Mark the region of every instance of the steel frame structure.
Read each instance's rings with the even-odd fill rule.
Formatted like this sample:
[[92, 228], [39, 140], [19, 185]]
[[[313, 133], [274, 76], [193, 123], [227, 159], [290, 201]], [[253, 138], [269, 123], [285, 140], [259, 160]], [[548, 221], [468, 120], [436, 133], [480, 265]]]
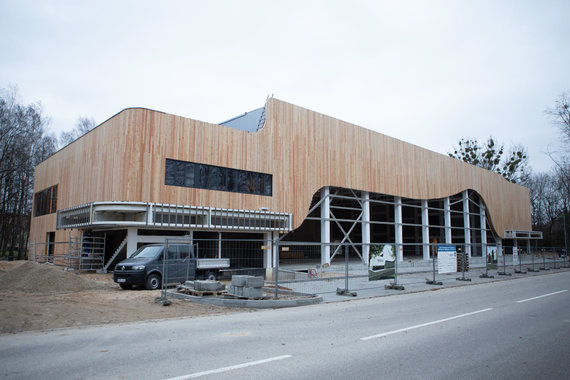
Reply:
[[[402, 262], [404, 255], [404, 246], [421, 246], [422, 260], [430, 260], [430, 245], [434, 244], [430, 239], [430, 229], [439, 230], [442, 238], [438, 243], [462, 245], [469, 256], [486, 256], [488, 238], [493, 237], [495, 241], [489, 244], [497, 246], [500, 252], [502, 240], [495, 235], [490, 227], [485, 205], [477, 193], [471, 190], [465, 190], [458, 194], [439, 199], [427, 200], [418, 200], [335, 187], [324, 187], [315, 197], [305, 220], [317, 221], [320, 225], [321, 264], [330, 263], [338, 253], [342, 245], [349, 245], [363, 262], [368, 263], [370, 244], [395, 244], [397, 259]], [[389, 225], [394, 227], [394, 237], [388, 241], [372, 242], [371, 225]], [[393, 221], [371, 218], [371, 209], [377, 205], [393, 207]], [[514, 239], [528, 240], [535, 237], [536, 233], [531, 231], [517, 231], [517, 234], [506, 234], [510, 237], [514, 235]], [[336, 226], [341, 235], [341, 241], [331, 242], [331, 226]], [[417, 228], [421, 233], [413, 237], [405, 234], [404, 229]], [[361, 227], [359, 241], [354, 233], [357, 226]], [[431, 216], [435, 219], [443, 220], [443, 224], [430, 222]], [[408, 209], [408, 216], [406, 221], [404, 209]], [[411, 219], [409, 210], [413, 210]], [[444, 206], [433, 206], [437, 204]]]

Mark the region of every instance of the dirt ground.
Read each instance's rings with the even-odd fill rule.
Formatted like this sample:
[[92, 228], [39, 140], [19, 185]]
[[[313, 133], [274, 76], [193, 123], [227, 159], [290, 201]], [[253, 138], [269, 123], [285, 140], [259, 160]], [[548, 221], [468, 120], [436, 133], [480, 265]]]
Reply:
[[155, 298], [160, 296], [160, 291], [134, 290], [123, 290], [112, 281], [112, 274], [83, 273], [79, 275], [50, 265], [42, 265], [24, 261], [0, 261], [0, 334], [16, 333], [25, 331], [44, 330], [72, 327], [164, 319], [169, 318], [186, 318], [206, 315], [223, 314], [247, 310], [198, 304], [183, 300], [173, 299], [171, 306], [163, 306], [155, 302]]

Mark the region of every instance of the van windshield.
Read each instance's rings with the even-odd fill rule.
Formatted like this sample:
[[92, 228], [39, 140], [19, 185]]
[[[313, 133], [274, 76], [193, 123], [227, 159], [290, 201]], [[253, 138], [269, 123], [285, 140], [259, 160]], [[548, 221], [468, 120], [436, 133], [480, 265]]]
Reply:
[[163, 246], [145, 246], [147, 247], [142, 247], [140, 248], [131, 255], [130, 258], [153, 258], [157, 256], [162, 250]]

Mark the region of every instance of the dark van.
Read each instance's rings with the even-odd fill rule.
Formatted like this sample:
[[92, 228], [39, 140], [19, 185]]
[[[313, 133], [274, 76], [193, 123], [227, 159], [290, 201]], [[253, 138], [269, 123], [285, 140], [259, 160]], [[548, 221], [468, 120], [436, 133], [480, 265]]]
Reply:
[[165, 263], [163, 259], [164, 244], [152, 244], [141, 247], [127, 259], [120, 262], [116, 265], [113, 275], [113, 279], [123, 289], [129, 289], [136, 285], [144, 285], [146, 289], [153, 290], [161, 288], [163, 278], [166, 274], [165, 283], [179, 283], [188, 280], [193, 280], [199, 277], [215, 280], [218, 275], [218, 270], [222, 268], [229, 268], [229, 259], [199, 259], [195, 258], [194, 246], [190, 244], [172, 244], [168, 246], [167, 259]]

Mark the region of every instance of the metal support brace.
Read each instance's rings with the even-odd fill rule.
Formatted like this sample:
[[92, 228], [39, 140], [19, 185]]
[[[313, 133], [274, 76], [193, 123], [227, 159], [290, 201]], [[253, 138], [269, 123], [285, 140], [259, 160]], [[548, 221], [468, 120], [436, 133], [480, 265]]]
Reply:
[[[356, 245], [350, 238], [350, 234], [357, 225], [362, 218], [363, 213], [361, 212], [358, 217], [354, 222], [348, 232], [346, 232], [335, 216], [331, 210], [330, 212], [331, 220], [333, 220], [337, 225], [342, 232], [344, 236], [342, 240], [341, 239], [341, 244], [345, 243], [348, 240], [359, 256], [362, 260], [362, 256]], [[341, 245], [339, 245], [335, 250], [331, 256], [331, 261], [335, 255], [339, 252]]]

